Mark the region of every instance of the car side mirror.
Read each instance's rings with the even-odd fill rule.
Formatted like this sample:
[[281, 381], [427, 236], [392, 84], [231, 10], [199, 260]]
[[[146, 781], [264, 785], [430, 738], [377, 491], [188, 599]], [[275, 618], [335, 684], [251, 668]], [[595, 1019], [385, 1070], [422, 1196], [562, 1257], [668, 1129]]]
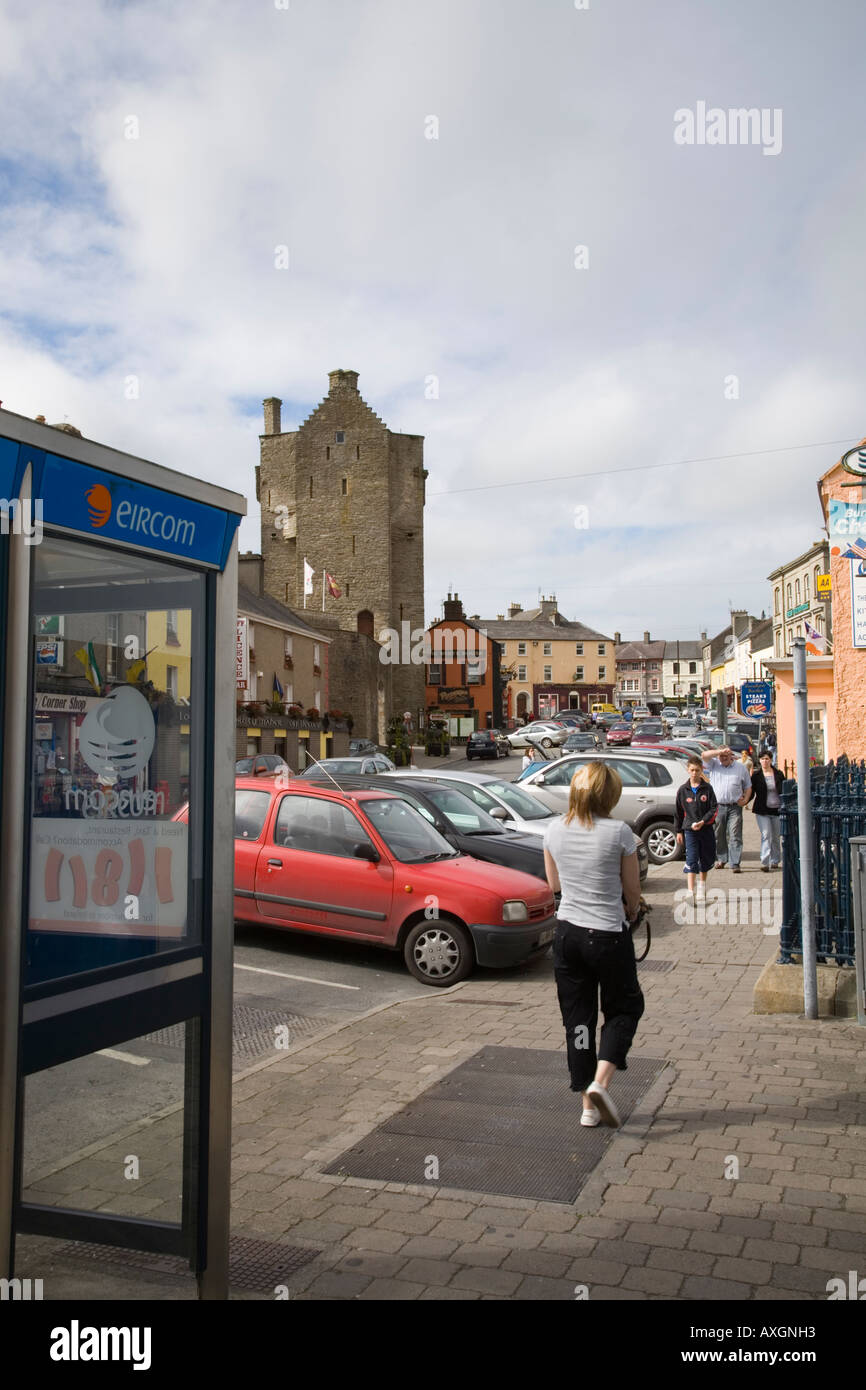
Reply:
[[511, 816], [509, 812], [506, 808], [497, 806], [490, 811], [489, 813], [492, 818], [501, 821], [510, 820]]
[[363, 842], [355, 844], [353, 852], [353, 857], [373, 863], [379, 862], [380, 857], [378, 852], [373, 845]]

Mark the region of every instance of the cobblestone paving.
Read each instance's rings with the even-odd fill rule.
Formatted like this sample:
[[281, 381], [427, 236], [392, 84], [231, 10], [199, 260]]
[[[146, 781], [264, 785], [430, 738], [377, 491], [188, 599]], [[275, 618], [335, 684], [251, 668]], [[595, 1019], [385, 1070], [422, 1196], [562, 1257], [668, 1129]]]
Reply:
[[[826, 1300], [828, 1279], [866, 1268], [866, 1067], [862, 1029], [848, 1020], [810, 1022], [794, 1017], [751, 1014], [753, 984], [777, 942], [757, 925], [678, 925], [670, 908], [682, 881], [681, 865], [652, 869], [649, 894], [655, 906], [653, 957], [676, 961], [674, 970], [642, 975], [646, 1004], [634, 1050], [670, 1063], [638, 1112], [617, 1136], [574, 1207], [448, 1189], [444, 1177], [407, 1186], [325, 1175], [321, 1168], [471, 1054], [486, 1045], [550, 1048], [565, 1050], [549, 959], [509, 974], [480, 972], [460, 989], [479, 1003], [455, 1009], [440, 992], [372, 1013], [234, 1081], [233, 1231], [315, 1248], [321, 1253], [288, 1282], [292, 1299], [574, 1299], [585, 1285], [589, 1299]], [[180, 1116], [174, 1113], [77, 1161], [34, 1184], [41, 1198], [175, 1220], [178, 1176], [163, 1162], [166, 1142], [175, 1142]], [[765, 888], [769, 879], [758, 872], [754, 817], [747, 815], [744, 873], [712, 875], [714, 887]], [[143, 1179], [132, 1193], [120, 1176], [123, 1155], [140, 1154]], [[579, 1101], [575, 1096], [575, 1142], [580, 1142]]]

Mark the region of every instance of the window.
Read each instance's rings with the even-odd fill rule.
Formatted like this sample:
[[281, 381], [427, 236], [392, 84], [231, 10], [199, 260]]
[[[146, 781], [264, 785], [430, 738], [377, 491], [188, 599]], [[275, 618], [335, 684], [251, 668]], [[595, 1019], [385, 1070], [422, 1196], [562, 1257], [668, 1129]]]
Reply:
[[659, 687], [659, 681], [657, 677], [653, 677], [651, 683], [651, 689], [654, 691], [658, 691]]
[[476, 658], [471, 660], [467, 660], [466, 667], [466, 681], [467, 685], [483, 683], [483, 668], [484, 663], [481, 658]]
[[689, 663], [689, 674], [696, 674], [697, 668], [696, 662], [693, 661]]
[[167, 610], [166, 617], [166, 643], [169, 645], [180, 646], [177, 627], [177, 610]]
[[598, 670], [598, 680], [602, 681], [606, 680], [606, 665], [599, 665]]
[[345, 441], [345, 433], [342, 431], [335, 431], [335, 444], [343, 444]]
[[825, 706], [808, 706], [807, 715], [807, 725], [810, 759], [814, 759], [817, 764], [823, 765], [825, 758], [824, 725], [824, 716]]
[[693, 695], [697, 694], [697, 684], [694, 682], [690, 684], [689, 693]]
[[178, 667], [167, 664], [166, 671], [166, 690], [173, 700], [177, 701], [178, 689]]
[[[314, 476], [310, 475], [309, 480], [309, 497], [312, 498], [313, 496], [313, 477]], [[330, 451], [328, 448], [328, 458], [330, 455]]]
[[360, 459], [360, 446], [356, 444], [356, 459]]
[[106, 618], [106, 676], [111, 677], [117, 675], [117, 650], [119, 642], [120, 614], [108, 614]]
[[599, 643], [597, 648], [597, 652], [598, 656], [603, 657], [605, 656], [605, 643]]
[[356, 538], [354, 534], [352, 536], [352, 555], [354, 556], [356, 552]]
[[679, 674], [679, 662], [673, 662], [672, 667], [674, 676]]
[[788, 653], [790, 653], [792, 649], [793, 639], [794, 635], [793, 630], [790, 626], [787, 631]]
[[584, 665], [579, 665], [575, 671], [574, 680], [579, 681], [584, 681]]
[[294, 850], [354, 858], [357, 844], [373, 845], [368, 835], [352, 812], [346, 805], [328, 800], [300, 795], [285, 795], [282, 799], [274, 831], [274, 843]]
[[814, 580], [814, 591], [817, 598], [819, 591], [818, 578], [820, 571], [820, 566], [816, 565], [813, 572]]
[[320, 663], [320, 643], [314, 643], [313, 650], [313, 660], [314, 666], [318, 666]]
[[271, 794], [269, 790], [258, 791], [243, 789], [237, 789], [235, 795], [235, 820], [234, 837], [241, 839], [257, 839], [261, 833], [267, 816], [271, 801]]
[[525, 665], [518, 665], [518, 679], [525, 682], [527, 678], [526, 673], [526, 669], [527, 669]]
[[788, 609], [793, 608], [792, 591], [792, 587], [789, 582], [786, 589], [787, 605]]
[[583, 656], [584, 652], [583, 645], [582, 641], [575, 644], [575, 654], [578, 656]]
[[348, 494], [348, 480], [345, 476], [341, 478], [341, 494], [345, 496]]
[[283, 701], [286, 705], [294, 703], [293, 688], [293, 684], [291, 681], [284, 683], [284, 692]]
[[517, 647], [517, 656], [526, 656], [526, 642], [524, 641], [522, 642], [518, 642]]
[[441, 665], [437, 664], [431, 664], [428, 669], [428, 684], [438, 686], [442, 683]]
[[799, 578], [795, 582], [795, 602], [798, 606], [801, 602], [801, 584]]
[[803, 596], [804, 602], [810, 602], [810, 579], [808, 574], [805, 574], [803, 581]]
[[552, 644], [549, 642], [545, 642], [543, 645], [543, 656], [552, 656]]
[[284, 638], [284, 655], [288, 657], [293, 657], [293, 638], [291, 634], [286, 634]]
[[545, 682], [550, 682], [552, 679], [552, 665], [544, 665], [543, 670], [543, 678]]
[[649, 765], [645, 762], [628, 759], [610, 759], [609, 763], [619, 774], [625, 787], [648, 787], [652, 785], [652, 779]]
[[781, 590], [779, 586], [776, 586], [774, 593], [774, 610], [777, 615], [780, 613], [781, 599]]
[[782, 655], [781, 644], [782, 633], [780, 629], [776, 631], [775, 638], [775, 655], [778, 659]]

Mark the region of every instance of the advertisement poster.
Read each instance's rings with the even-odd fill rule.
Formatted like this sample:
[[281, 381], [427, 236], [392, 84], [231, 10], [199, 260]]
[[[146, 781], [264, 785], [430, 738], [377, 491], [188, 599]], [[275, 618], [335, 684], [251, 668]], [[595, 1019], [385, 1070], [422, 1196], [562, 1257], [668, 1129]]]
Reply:
[[854, 648], [866, 648], [866, 574], [859, 573], [864, 567], [863, 562], [859, 562], [852, 559], [850, 563], [851, 581], [851, 596], [853, 636], [852, 643]]
[[30, 913], [30, 930], [157, 938], [182, 938], [186, 927], [187, 895], [187, 825], [176, 821], [64, 818], [43, 818], [32, 822]]
[[770, 683], [761, 681], [744, 682], [741, 687], [740, 705], [743, 716], [761, 717], [768, 715], [771, 711], [772, 693]]
[[248, 662], [248, 636], [247, 632], [248, 618], [239, 616], [237, 620], [236, 674], [237, 690], [246, 690], [248, 686], [249, 671]]

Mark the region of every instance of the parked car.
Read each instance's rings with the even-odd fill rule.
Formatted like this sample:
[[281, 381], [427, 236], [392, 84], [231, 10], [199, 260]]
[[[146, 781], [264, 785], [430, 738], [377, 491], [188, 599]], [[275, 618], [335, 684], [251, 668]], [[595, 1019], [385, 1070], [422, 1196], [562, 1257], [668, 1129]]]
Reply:
[[370, 740], [365, 738], [360, 738], [356, 739], [351, 739], [349, 743], [349, 756], [353, 757], [357, 757], [365, 755], [375, 755], [380, 751], [378, 746]]
[[656, 755], [642, 756], [632, 748], [628, 751], [602, 751], [595, 754], [579, 754], [567, 756], [521, 780], [521, 787], [553, 810], [564, 812], [567, 807], [571, 779], [580, 766], [591, 761], [602, 761], [614, 767], [623, 780], [622, 796], [612, 812], [613, 817], [625, 820], [646, 845], [650, 863], [665, 864], [681, 857], [682, 851], [677, 843], [674, 826], [676, 792], [688, 775], [686, 762], [675, 757]]
[[564, 727], [571, 731], [586, 731], [592, 728], [592, 721], [589, 716], [580, 712], [573, 711], [558, 715], [550, 721]]
[[661, 717], [669, 723], [673, 723], [681, 717], [681, 712], [677, 707], [667, 706], [661, 710]]
[[550, 721], [536, 721], [517, 729], [507, 735], [508, 740], [511, 750], [526, 748], [530, 740], [528, 736], [537, 737], [542, 747], [547, 748], [555, 745], [560, 746], [564, 743], [567, 736], [567, 731], [563, 726], [557, 725]]
[[[473, 800], [452, 784], [410, 775], [405, 772], [380, 783], [369, 777], [348, 775], [337, 778], [341, 787], [352, 789], [382, 785], [397, 796], [404, 797], [419, 809], [422, 815], [460, 852], [488, 862], [523, 871], [546, 881], [542, 846], [537, 837], [507, 830]], [[310, 770], [310, 779], [322, 784], [324, 779]]]
[[672, 738], [676, 739], [680, 736], [688, 738], [696, 736], [698, 732], [698, 727], [693, 721], [682, 719], [678, 719], [671, 724], [670, 733]]
[[646, 729], [646, 721], [642, 721], [635, 730], [632, 737], [631, 746], [636, 748], [664, 743], [666, 736], [662, 731], [650, 731]]
[[633, 734], [631, 724], [623, 720], [610, 726], [606, 730], [606, 738], [608, 746], [627, 746], [631, 743]]
[[652, 715], [651, 717], [640, 721], [640, 732], [641, 736], [648, 734], [656, 734], [663, 737], [667, 731], [667, 726], [664, 720]]
[[236, 775], [251, 775], [255, 776], [281, 774], [289, 776], [293, 775], [288, 765], [281, 756], [273, 754], [258, 754], [237, 760], [235, 767]]
[[505, 734], [495, 728], [488, 730], [477, 730], [470, 734], [466, 746], [466, 759], [470, 760], [475, 757], [483, 758], [487, 757], [495, 759], [509, 756], [511, 749], [508, 738]]
[[718, 747], [727, 746], [739, 756], [745, 750], [756, 766], [758, 765], [757, 742], [747, 735], [730, 729], [726, 732], [719, 729], [711, 729], [706, 731], [706, 735], [712, 746]]
[[383, 754], [377, 752], [375, 755], [342, 758], [334, 757], [324, 759], [312, 764], [300, 774], [301, 778], [306, 779], [320, 775], [320, 770], [325, 769], [323, 775], [340, 776], [348, 774], [373, 775], [397, 770], [394, 762]]
[[607, 712], [597, 716], [595, 722], [596, 728], [602, 728], [606, 730], [624, 721], [624, 715], [620, 712], [614, 713]]
[[457, 772], [426, 769], [422, 772], [409, 774], [404, 769], [388, 775], [396, 779], [411, 775], [419, 780], [439, 782], [456, 787], [479, 805], [494, 819], [507, 829], [512, 829], [528, 834], [542, 836], [554, 813], [512, 782], [505, 781], [493, 774], [474, 771]]
[[632, 710], [632, 720], [635, 725], [637, 722], [653, 717], [650, 709], [646, 706], [634, 706]]
[[[553, 893], [534, 876], [459, 852], [405, 796], [394, 795], [379, 781], [370, 788], [346, 790], [295, 780], [286, 787], [245, 776], [237, 780], [235, 796], [235, 919], [241, 922], [374, 944], [400, 952], [410, 973], [425, 984], [442, 987], [466, 978], [475, 966], [506, 966], [547, 950], [556, 928]], [[429, 919], [426, 908], [434, 900], [438, 915]], [[186, 820], [186, 806], [174, 818]]]
[[600, 747], [600, 736], [594, 733], [584, 732], [570, 732], [563, 746], [563, 753], [576, 752]]

